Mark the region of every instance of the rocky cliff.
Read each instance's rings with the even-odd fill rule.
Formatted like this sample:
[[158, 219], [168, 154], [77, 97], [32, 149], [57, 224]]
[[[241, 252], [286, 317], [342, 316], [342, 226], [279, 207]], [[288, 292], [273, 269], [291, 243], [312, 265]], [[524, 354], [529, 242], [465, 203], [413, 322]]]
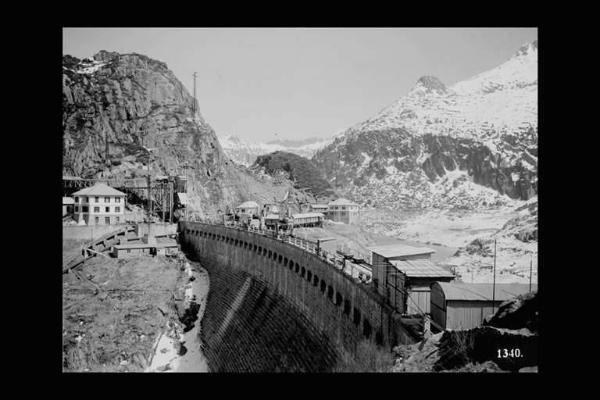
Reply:
[[[134, 177], [149, 166], [152, 175], [187, 175], [189, 195], [192, 209], [202, 215], [210, 214], [226, 205], [249, 199], [259, 200], [283, 195], [287, 189], [286, 185], [275, 187], [259, 180], [245, 169], [234, 166], [224, 153], [212, 128], [204, 121], [193, 98], [164, 63], [139, 54], [121, 54], [113, 52], [101, 51], [91, 58], [81, 59], [66, 55], [63, 60], [63, 174], [89, 178], [96, 177]], [[144, 147], [153, 149], [151, 157]]]
[[378, 205], [424, 207], [444, 207], [457, 205], [447, 201], [450, 196], [461, 200], [459, 207], [470, 208], [506, 203], [513, 199], [526, 200], [537, 194], [537, 41], [520, 48], [508, 61], [493, 69], [448, 87], [435, 77], [427, 76], [421, 77], [409, 93], [373, 117], [352, 127], [313, 157], [313, 162], [324, 171], [336, 187], [344, 187], [355, 200], [374, 203]]

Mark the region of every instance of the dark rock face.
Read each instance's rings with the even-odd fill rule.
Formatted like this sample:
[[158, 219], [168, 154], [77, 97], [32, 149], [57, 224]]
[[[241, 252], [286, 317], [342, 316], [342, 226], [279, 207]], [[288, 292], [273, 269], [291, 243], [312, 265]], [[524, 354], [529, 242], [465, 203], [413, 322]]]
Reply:
[[[483, 363], [491, 361], [502, 369], [515, 372], [522, 368], [538, 365], [538, 336], [521, 332], [516, 330], [502, 330], [487, 326], [466, 330], [444, 331], [438, 345], [439, 358], [433, 366], [433, 371], [454, 370], [470, 363]], [[519, 356], [509, 356], [509, 354], [515, 354], [513, 349], [519, 349]], [[500, 356], [497, 355], [500, 349]]]
[[[188, 179], [188, 193], [192, 209], [206, 214], [243, 200], [248, 187], [258, 187], [261, 192], [265, 191], [247, 171], [233, 167], [223, 151], [213, 130], [202, 118], [192, 96], [164, 63], [139, 54], [120, 54], [115, 52], [101, 51], [92, 58], [80, 59], [67, 55], [63, 57], [63, 174], [88, 178], [109, 177], [128, 178], [145, 169], [149, 162], [152, 175], [186, 175]], [[154, 148], [151, 159], [142, 147]]]
[[[423, 171], [431, 182], [442, 177], [449, 171], [457, 169], [467, 171], [475, 183], [494, 189], [515, 199], [528, 199], [537, 193], [537, 174], [529, 169], [520, 161], [514, 162], [515, 158], [526, 160], [537, 167], [537, 161], [529, 154], [537, 151], [537, 131], [532, 130], [524, 133], [503, 136], [498, 152], [494, 152], [484, 143], [470, 139], [428, 134], [422, 135], [413, 135], [403, 129], [394, 129], [366, 131], [349, 135], [345, 138], [339, 138], [330, 145], [315, 154], [312, 160], [318, 169], [324, 171], [334, 185], [340, 187], [351, 183], [362, 187], [371, 176], [381, 179], [387, 175], [386, 167], [394, 166], [399, 172]], [[360, 169], [365, 159], [364, 153], [370, 158], [369, 164]]]
[[133, 160], [143, 162], [147, 160], [141, 145], [157, 149], [160, 162], [155, 167], [160, 170], [174, 172], [179, 167], [195, 163], [202, 164], [204, 171], [210, 170], [214, 173], [222, 169], [224, 158], [213, 130], [201, 118], [199, 114], [193, 112], [193, 99], [165, 64], [142, 55], [101, 51], [92, 59], [79, 60], [66, 55], [63, 60], [63, 117], [64, 135], [63, 170], [65, 174], [88, 177], [94, 176], [107, 166], [128, 156], [133, 156]]
[[264, 167], [266, 173], [274, 174], [278, 171], [285, 171], [291, 179], [296, 182], [296, 188], [307, 188], [314, 196], [330, 196], [334, 194], [330, 184], [324, 178], [319, 170], [315, 167], [311, 161], [301, 156], [291, 153], [280, 151], [257, 157], [255, 164], [257, 166]]
[[532, 332], [538, 332], [539, 324], [539, 317], [538, 313], [539, 307], [537, 292], [533, 292], [518, 296], [501, 304], [496, 313], [485, 321], [484, 325], [492, 326], [497, 328], [516, 329], [526, 328]]
[[446, 87], [437, 77], [433, 76], [422, 76], [417, 82], [418, 85], [420, 85], [429, 90], [434, 91], [441, 93], [446, 93], [447, 91]]

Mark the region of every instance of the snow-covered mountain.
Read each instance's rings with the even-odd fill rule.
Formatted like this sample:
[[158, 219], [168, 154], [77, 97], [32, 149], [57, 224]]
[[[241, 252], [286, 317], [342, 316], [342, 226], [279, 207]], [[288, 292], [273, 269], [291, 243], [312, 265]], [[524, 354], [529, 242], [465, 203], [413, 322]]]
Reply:
[[257, 157], [263, 155], [278, 151], [290, 152], [310, 159], [316, 151], [324, 147], [332, 142], [334, 138], [312, 138], [294, 141], [290, 140], [281, 140], [266, 142], [255, 142], [251, 143], [233, 135], [219, 136], [219, 141], [227, 156], [233, 161], [240, 165], [249, 166], [255, 162]]
[[493, 69], [447, 87], [437, 77], [423, 76], [407, 94], [371, 118], [352, 127], [313, 157], [314, 163], [325, 171], [332, 183], [339, 187], [344, 187], [355, 200], [376, 205], [426, 207], [443, 207], [449, 205], [448, 199], [453, 198], [465, 208], [508, 203], [516, 199], [528, 199], [537, 193], [537, 40], [521, 47], [510, 59]]

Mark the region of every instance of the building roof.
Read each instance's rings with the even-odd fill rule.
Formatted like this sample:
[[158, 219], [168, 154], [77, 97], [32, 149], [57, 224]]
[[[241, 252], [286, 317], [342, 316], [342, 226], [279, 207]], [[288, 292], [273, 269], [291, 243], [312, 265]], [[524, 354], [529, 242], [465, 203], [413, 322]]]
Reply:
[[252, 201], [246, 201], [235, 208], [258, 208], [259, 206], [256, 202]]
[[340, 198], [328, 203], [329, 206], [334, 205], [351, 205], [358, 206], [358, 204], [344, 198]]
[[454, 274], [447, 270], [434, 264], [428, 260], [392, 260], [391, 262], [397, 269], [410, 278], [453, 278]]
[[319, 217], [323, 218], [325, 216], [321, 213], [316, 212], [314, 213], [304, 213], [292, 214], [292, 218], [297, 219], [306, 218], [310, 218]]
[[182, 205], [187, 205], [189, 202], [187, 195], [187, 193], [182, 193], [178, 192], [177, 194], [179, 201]]
[[63, 197], [62, 204], [65, 205], [70, 204], [74, 204], [74, 199], [71, 197]]
[[430, 254], [435, 252], [435, 250], [425, 247], [418, 247], [410, 246], [402, 244], [391, 244], [389, 245], [384, 245], [369, 247], [368, 249], [374, 253], [376, 253], [386, 258], [405, 256], [419, 255], [426, 254]]
[[[493, 296], [493, 284], [483, 283], [466, 283], [444, 282], [436, 282], [443, 289], [445, 300], [457, 300], [480, 301], [491, 301]], [[495, 293], [495, 301], [504, 301], [529, 292], [529, 284], [496, 284]], [[537, 291], [537, 284], [531, 287], [533, 291]]]
[[265, 216], [265, 219], [276, 219], [278, 220], [280, 218], [278, 214], [269, 214]]
[[151, 244], [140, 242], [135, 243], [129, 243], [114, 245], [114, 248], [119, 250], [128, 249], [136, 249], [157, 248], [167, 248], [178, 247], [177, 243], [161, 243]]
[[83, 196], [81, 195], [90, 196], [125, 196], [125, 193], [117, 190], [103, 183], [97, 183], [91, 187], [87, 187], [74, 193], [73, 196]]
[[338, 240], [334, 237], [320, 237], [316, 238], [317, 241], [324, 242]]
[[313, 208], [328, 208], [328, 205], [326, 204], [311, 204], [309, 205]]

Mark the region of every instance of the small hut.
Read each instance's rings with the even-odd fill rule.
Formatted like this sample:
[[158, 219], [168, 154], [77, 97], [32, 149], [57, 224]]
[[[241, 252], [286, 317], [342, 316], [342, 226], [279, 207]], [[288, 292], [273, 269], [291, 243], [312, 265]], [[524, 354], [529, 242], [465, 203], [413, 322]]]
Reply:
[[[480, 283], [437, 282], [432, 285], [431, 292], [431, 320], [444, 329], [455, 329], [459, 330], [470, 329], [481, 325], [486, 317], [491, 314], [505, 301], [529, 292], [529, 284], [495, 284], [495, 294], [493, 284]], [[537, 291], [537, 285], [532, 285], [531, 291]]]
[[235, 208], [236, 215], [237, 214], [244, 214], [250, 216], [254, 216], [254, 215], [258, 216], [259, 212], [259, 206], [256, 202], [252, 201], [246, 201]]

